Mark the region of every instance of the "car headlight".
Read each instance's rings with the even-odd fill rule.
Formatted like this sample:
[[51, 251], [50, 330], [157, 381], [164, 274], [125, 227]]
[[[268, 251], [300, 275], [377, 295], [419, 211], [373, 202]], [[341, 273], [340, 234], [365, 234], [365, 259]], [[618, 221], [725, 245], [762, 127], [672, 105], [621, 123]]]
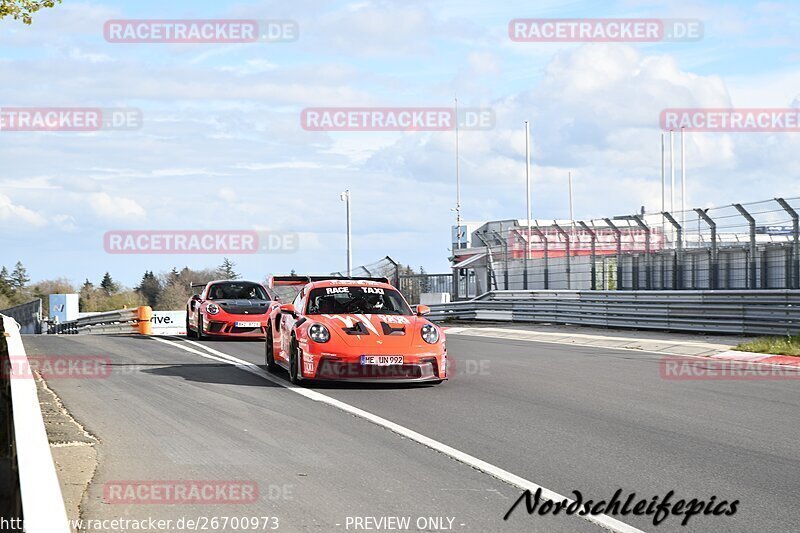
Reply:
[[315, 323], [309, 327], [308, 332], [310, 339], [318, 343], [327, 343], [330, 339], [330, 335], [329, 331], [325, 326], [321, 324]]
[[207, 312], [212, 315], [214, 315], [218, 314], [220, 309], [219, 308], [216, 304], [210, 303], [209, 303], [206, 308]]
[[431, 324], [425, 324], [421, 329], [421, 336], [426, 342], [430, 344], [434, 344], [438, 342], [439, 338], [439, 332], [437, 328]]

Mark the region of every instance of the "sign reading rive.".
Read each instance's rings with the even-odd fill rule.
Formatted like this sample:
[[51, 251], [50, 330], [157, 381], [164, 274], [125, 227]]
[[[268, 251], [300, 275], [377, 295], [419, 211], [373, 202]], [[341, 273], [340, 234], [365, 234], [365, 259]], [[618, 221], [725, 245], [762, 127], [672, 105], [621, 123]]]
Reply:
[[186, 331], [185, 323], [186, 319], [186, 311], [153, 311], [151, 321], [153, 335], [184, 335]]

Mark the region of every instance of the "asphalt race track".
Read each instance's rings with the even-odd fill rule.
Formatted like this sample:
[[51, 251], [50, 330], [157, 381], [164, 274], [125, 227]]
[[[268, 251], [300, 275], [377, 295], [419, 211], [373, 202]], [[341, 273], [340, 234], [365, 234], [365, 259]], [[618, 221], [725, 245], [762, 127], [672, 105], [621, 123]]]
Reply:
[[[355, 517], [410, 517], [412, 527], [421, 518], [429, 531], [603, 531], [602, 527], [576, 516], [529, 515], [521, 504], [506, 522], [502, 518], [523, 490], [354, 414], [292, 392], [285, 373], [276, 374], [277, 383], [233, 364], [225, 355], [264, 367], [262, 341], [208, 341], [192, 344], [184, 339], [81, 335], [24, 337], [28, 355], [103, 355], [114, 361], [111, 375], [104, 379], [55, 379], [48, 382], [78, 422], [99, 438], [100, 466], [84, 505], [85, 518], [147, 516], [168, 518], [229, 515], [279, 517], [281, 531], [357, 531]], [[673, 515], [655, 527], [651, 517], [617, 516], [620, 521], [645, 531], [772, 532], [797, 531], [797, 491], [800, 486], [800, 397], [798, 380], [738, 381], [669, 381], [659, 377], [660, 354], [450, 335], [447, 352], [455, 361], [455, 375], [441, 386], [353, 385], [330, 384], [310, 386], [313, 391], [376, 415], [567, 497], [579, 490], [585, 499], [606, 500], [618, 489], [645, 499], [675, 491], [674, 499], [740, 500], [735, 516], [693, 516], [685, 528]], [[111, 480], [252, 480], [260, 486], [260, 499], [254, 504], [182, 505], [104, 504], [103, 485]]]

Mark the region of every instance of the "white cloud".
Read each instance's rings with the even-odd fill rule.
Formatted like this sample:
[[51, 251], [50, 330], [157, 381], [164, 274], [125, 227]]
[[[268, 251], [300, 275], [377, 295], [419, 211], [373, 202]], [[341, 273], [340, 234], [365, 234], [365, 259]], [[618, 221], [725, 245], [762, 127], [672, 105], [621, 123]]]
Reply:
[[41, 227], [47, 224], [45, 217], [23, 206], [14, 204], [8, 196], [0, 194], [0, 220], [7, 221], [14, 226], [23, 227], [26, 225], [32, 225], [37, 227]]
[[145, 216], [145, 209], [134, 200], [128, 198], [117, 196], [112, 196], [103, 192], [98, 193], [93, 193], [88, 196], [89, 204], [95, 213], [101, 217], [113, 219], [142, 218]]
[[237, 196], [235, 191], [229, 187], [223, 187], [218, 190], [219, 197], [223, 200], [227, 202], [233, 203], [237, 200]]

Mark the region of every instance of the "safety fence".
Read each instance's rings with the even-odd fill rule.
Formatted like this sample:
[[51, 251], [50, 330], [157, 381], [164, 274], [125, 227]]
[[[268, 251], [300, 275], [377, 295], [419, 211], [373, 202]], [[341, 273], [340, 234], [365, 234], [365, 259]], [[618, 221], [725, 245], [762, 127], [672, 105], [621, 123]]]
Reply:
[[454, 288], [454, 276], [451, 274], [416, 274], [412, 275], [400, 275], [397, 287], [410, 304], [415, 304], [420, 303], [422, 294], [439, 293], [453, 294]]
[[[356, 277], [384, 277], [388, 279], [390, 283], [397, 286], [399, 277], [403, 269], [401, 265], [390, 257], [386, 255], [384, 258], [372, 263], [353, 267], [350, 275]], [[331, 276], [342, 277], [348, 276], [348, 272], [345, 271], [331, 272]]]
[[77, 334], [81, 333], [96, 334], [124, 333], [148, 335], [152, 334], [152, 309], [148, 306], [142, 306], [137, 308], [117, 310], [108, 312], [98, 313], [83, 317], [76, 320], [60, 323], [49, 323], [48, 334]]
[[734, 289], [751, 290], [800, 288], [800, 198], [777, 198], [771, 200], [673, 212], [645, 213], [584, 221], [536, 221], [529, 227], [517, 220], [489, 222], [472, 232], [469, 247], [455, 248], [453, 299], [470, 298], [491, 290], [701, 290]]
[[431, 306], [430, 320], [441, 322], [449, 320], [526, 322], [713, 333], [725, 333], [745, 335], [790, 335], [800, 333], [800, 290], [692, 291], [560, 291], [492, 291], [472, 300]]
[[68, 521], [60, 486], [53, 461], [37, 394], [36, 383], [28, 373], [30, 367], [20, 335], [20, 326], [13, 318], [0, 315], [0, 474], [0, 516], [12, 527], [5, 530], [14, 531], [23, 519], [25, 533], [70, 533]]

